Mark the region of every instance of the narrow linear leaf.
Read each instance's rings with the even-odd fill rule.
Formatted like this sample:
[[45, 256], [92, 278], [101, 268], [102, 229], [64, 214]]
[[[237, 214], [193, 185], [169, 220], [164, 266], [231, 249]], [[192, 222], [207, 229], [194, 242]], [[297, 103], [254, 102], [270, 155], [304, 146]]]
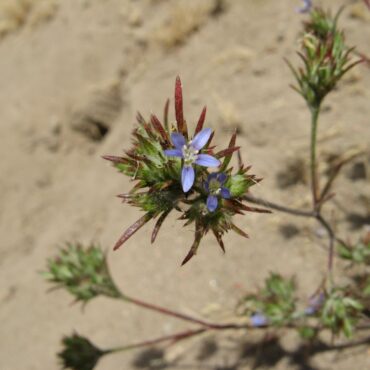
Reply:
[[153, 217], [153, 213], [147, 213], [138, 220], [125, 231], [116, 243], [113, 249], [113, 250], [117, 250], [119, 248], [135, 233], [146, 223]]
[[173, 209], [169, 209], [168, 211], [163, 212], [159, 218], [158, 219], [153, 230], [151, 238], [151, 243], [154, 243], [160, 229], [164, 221], [168, 215], [171, 211]]
[[218, 232], [213, 229], [214, 230], [212, 230], [215, 237], [219, 245], [223, 252], [224, 253], [225, 253], [225, 249], [223, 241], [221, 236]]
[[170, 144], [170, 141], [168, 136], [164, 128], [159, 120], [155, 115], [151, 115], [151, 122], [156, 131], [160, 134], [162, 138], [165, 142], [166, 144]]
[[181, 266], [185, 265], [197, 252], [201, 239], [202, 239], [203, 233], [199, 227], [197, 227], [195, 233], [195, 239], [192, 246], [184, 259], [181, 264]]
[[180, 78], [181, 77], [177, 76], [175, 86], [175, 113], [178, 131], [181, 133], [183, 133], [184, 124], [183, 107], [182, 87]]
[[[225, 170], [228, 166], [231, 160], [233, 152], [225, 156], [225, 158], [222, 164], [221, 171]], [[234, 148], [236, 143], [236, 139], [237, 133], [235, 129], [234, 132], [231, 138], [229, 143], [228, 148]]]
[[231, 156], [234, 152], [239, 150], [241, 148], [238, 146], [234, 147], [233, 147], [222, 150], [215, 154], [216, 157], [219, 158], [225, 157], [227, 156]]
[[123, 163], [127, 163], [127, 159], [125, 159], [122, 157], [115, 156], [109, 155], [103, 155], [102, 158], [106, 160], [110, 161], [116, 164]]
[[169, 130], [169, 123], [168, 119], [169, 107], [170, 100], [168, 99], [167, 99], [165, 104], [164, 111], [164, 126], [166, 131], [168, 132]]
[[235, 232], [241, 236], [245, 237], [245, 238], [249, 239], [249, 235], [235, 225], [236, 224], [231, 224], [231, 229]]
[[195, 131], [194, 136], [202, 130], [205, 120], [206, 115], [207, 107], [205, 106], [202, 111], [197, 124]]

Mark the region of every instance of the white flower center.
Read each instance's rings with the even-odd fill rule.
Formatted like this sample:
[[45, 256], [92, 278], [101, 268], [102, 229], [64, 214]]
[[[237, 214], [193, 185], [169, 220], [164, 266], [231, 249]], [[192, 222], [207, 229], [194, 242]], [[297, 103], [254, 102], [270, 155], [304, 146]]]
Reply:
[[191, 165], [195, 162], [198, 157], [198, 153], [199, 151], [194, 148], [190, 145], [191, 143], [190, 141], [189, 143], [183, 146], [182, 151], [185, 166], [189, 166]]

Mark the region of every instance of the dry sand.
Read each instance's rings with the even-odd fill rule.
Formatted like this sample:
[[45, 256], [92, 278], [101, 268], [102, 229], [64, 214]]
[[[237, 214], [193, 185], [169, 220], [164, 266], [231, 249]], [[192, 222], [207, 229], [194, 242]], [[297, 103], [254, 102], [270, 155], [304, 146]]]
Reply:
[[[294, 0], [228, 0], [222, 10], [213, 1], [121, 0], [6, 1], [0, 0], [0, 174], [0, 283], [0, 370], [50, 370], [59, 368], [54, 354], [60, 349], [60, 338], [76, 330], [104, 348], [164, 335], [185, 327], [183, 323], [131, 306], [101, 298], [91, 303], [83, 313], [64, 290], [46, 294], [49, 287], [38, 274], [65, 241], [98, 242], [109, 250], [108, 258], [117, 283], [128, 294], [185, 312], [222, 319], [242, 294], [259, 286], [270, 271], [295, 274], [302, 299], [307, 299], [323, 277], [326, 264], [325, 238], [317, 238], [323, 231], [313, 222], [277, 213], [270, 215], [250, 214], [236, 221], [252, 238], [247, 241], [232, 234], [225, 238], [227, 252], [224, 257], [211, 236], [205, 238], [198, 255], [184, 268], [178, 267], [191, 242], [192, 233], [173, 218], [161, 230], [155, 246], [150, 245], [150, 224], [133, 237], [123, 249], [113, 253], [110, 249], [122, 231], [139, 217], [140, 212], [120, 203], [114, 196], [130, 188], [131, 183], [100, 158], [104, 154], [118, 154], [128, 148], [136, 110], [146, 116], [152, 112], [161, 114], [166, 97], [172, 97], [175, 77], [179, 74], [183, 80], [186, 116], [190, 126], [194, 125], [203, 105], [208, 105], [207, 125], [217, 130], [216, 140], [220, 146], [236, 126], [244, 160], [263, 181], [254, 191], [255, 195], [291, 206], [306, 207], [310, 200], [309, 188], [301, 175], [293, 185], [286, 185], [287, 164], [303, 163], [308, 154], [309, 115], [301, 98], [287, 86], [294, 81], [283, 61], [284, 56], [298, 63], [294, 51], [298, 43], [300, 23], [304, 17], [293, 11], [299, 2]], [[320, 124], [320, 156], [324, 158], [357, 149], [367, 152], [355, 162], [368, 170], [365, 176], [354, 176], [354, 164], [347, 165], [335, 185], [336, 201], [328, 207], [328, 215], [342, 236], [355, 240], [369, 223], [370, 129], [370, 69], [360, 65], [327, 100]], [[175, 369], [251, 369], [254, 361], [245, 354], [250, 342], [261, 336], [245, 333], [235, 342], [232, 333], [184, 343], [166, 353], [167, 357], [178, 358]], [[362, 370], [370, 367], [370, 353], [362, 347], [338, 353], [330, 352], [317, 355], [303, 366], [296, 357], [283, 356], [276, 348], [261, 355], [269, 362], [256, 368]], [[342, 25], [347, 29], [348, 43], [369, 54], [370, 17], [359, 2], [329, 0], [316, 2], [335, 8], [341, 4], [352, 4], [343, 12]], [[137, 351], [109, 356], [99, 363], [98, 370], [150, 368]], [[299, 345], [295, 334], [284, 335], [281, 343], [283, 350], [292, 351]], [[205, 343], [217, 350], [201, 357]], [[232, 367], [244, 352], [242, 365]]]

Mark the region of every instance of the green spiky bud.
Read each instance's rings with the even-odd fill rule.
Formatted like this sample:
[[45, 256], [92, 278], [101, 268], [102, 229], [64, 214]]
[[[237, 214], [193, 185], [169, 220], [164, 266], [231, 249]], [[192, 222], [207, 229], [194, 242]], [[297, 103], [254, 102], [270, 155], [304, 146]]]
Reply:
[[71, 336], [67, 336], [63, 338], [62, 343], [63, 347], [62, 351], [58, 353], [58, 357], [60, 361], [61, 365], [63, 369], [82, 370], [93, 370], [97, 364], [99, 360], [106, 352], [102, 350], [97, 347], [86, 338], [75, 333]]
[[115, 285], [111, 277], [107, 263], [106, 256], [100, 247], [93, 245], [87, 248], [83, 248], [80, 244], [68, 244], [65, 248], [61, 249], [57, 258], [49, 259], [47, 265], [47, 271], [42, 273], [43, 277], [48, 281], [55, 284], [58, 287], [64, 288], [76, 298], [76, 301], [88, 302], [92, 299], [100, 295], [115, 298], [121, 297], [122, 295]]

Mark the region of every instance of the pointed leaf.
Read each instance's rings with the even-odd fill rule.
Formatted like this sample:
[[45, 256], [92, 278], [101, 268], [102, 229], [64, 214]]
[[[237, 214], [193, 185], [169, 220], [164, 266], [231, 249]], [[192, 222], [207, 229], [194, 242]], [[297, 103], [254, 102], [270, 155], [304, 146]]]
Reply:
[[159, 120], [155, 115], [151, 115], [151, 122], [156, 131], [158, 132], [166, 144], [168, 145], [170, 144], [170, 140], [164, 128]]
[[202, 129], [204, 124], [206, 115], [207, 107], [205, 106], [202, 111], [200, 116], [195, 130], [195, 134], [194, 135], [198, 134]]
[[221, 249], [222, 249], [223, 253], [225, 253], [225, 249], [223, 241], [221, 236], [218, 232], [213, 229], [212, 230], [217, 241]]
[[200, 227], [198, 226], [197, 226], [195, 234], [195, 239], [191, 248], [186, 256], [182, 262], [181, 266], [185, 265], [197, 252], [199, 245], [204, 233]]
[[[232, 156], [233, 151], [232, 153], [231, 153], [227, 155], [226, 156], [221, 167], [220, 171], [224, 171], [230, 163]], [[236, 137], [237, 133], [235, 129], [234, 132], [231, 138], [229, 143], [228, 148], [232, 148], [235, 147], [236, 139]]]
[[162, 213], [158, 219], [153, 230], [151, 238], [151, 243], [155, 243], [154, 242], [157, 236], [161, 226], [168, 215], [171, 211], [173, 209], [169, 209], [169, 210]]
[[[234, 152], [239, 150], [241, 148], [238, 146], [235, 147], [227, 148], [223, 150], [222, 150], [215, 154], [216, 157], [219, 158], [225, 157], [233, 154]], [[231, 156], [230, 157], [231, 159]]]
[[103, 155], [102, 158], [106, 160], [110, 161], [116, 164], [125, 163], [127, 163], [127, 159], [126, 159], [122, 157], [115, 156], [109, 155]]
[[249, 239], [249, 235], [239, 228], [234, 224], [231, 224], [231, 229], [235, 232], [241, 236], [242, 236]]
[[182, 87], [180, 78], [178, 75], [176, 79], [175, 90], [175, 113], [178, 131], [181, 133], [184, 133], [183, 128], [184, 130], [184, 125], [183, 106]]
[[147, 213], [138, 220], [125, 231], [116, 243], [113, 249], [113, 250], [117, 250], [120, 247], [135, 233], [153, 217], [152, 213]]
[[168, 119], [169, 105], [170, 101], [171, 100], [167, 99], [165, 104], [164, 111], [164, 125], [166, 132], [169, 132], [169, 123]]

